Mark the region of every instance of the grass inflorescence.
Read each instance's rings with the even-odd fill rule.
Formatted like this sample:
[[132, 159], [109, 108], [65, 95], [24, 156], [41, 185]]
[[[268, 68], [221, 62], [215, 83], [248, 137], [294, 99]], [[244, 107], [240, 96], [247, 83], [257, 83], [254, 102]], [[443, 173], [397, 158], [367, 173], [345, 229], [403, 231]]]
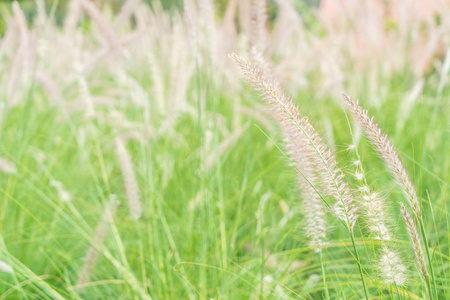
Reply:
[[0, 3], [4, 28], [0, 28], [0, 162], [0, 299], [450, 299], [450, 281], [448, 194], [450, 168], [448, 111], [450, 56], [448, 36], [450, 5], [446, 0], [437, 8], [422, 1], [400, 3], [389, 1], [344, 1], [339, 9], [330, 1], [322, 1], [318, 7], [289, 0], [213, 1], [184, 1], [183, 9], [166, 10], [164, 1], [92, 1], [88, 0], [52, 1]]

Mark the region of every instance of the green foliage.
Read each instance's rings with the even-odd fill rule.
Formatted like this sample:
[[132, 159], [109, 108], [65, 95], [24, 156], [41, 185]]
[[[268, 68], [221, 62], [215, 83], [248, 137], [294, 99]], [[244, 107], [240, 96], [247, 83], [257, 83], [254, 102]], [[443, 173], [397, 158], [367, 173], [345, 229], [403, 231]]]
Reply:
[[[226, 69], [227, 61], [214, 64], [210, 47], [196, 49], [188, 61], [176, 59], [191, 49], [188, 43], [182, 44], [184, 31], [169, 31], [164, 18], [156, 37], [138, 36], [142, 40], [151, 39], [151, 50], [141, 47], [138, 57], [132, 44], [118, 56], [103, 57], [93, 72], [80, 79], [65, 65], [73, 63], [70, 48], [65, 48], [69, 59], [59, 61], [59, 56], [43, 55], [25, 72], [15, 99], [9, 89], [0, 89], [0, 158], [15, 165], [16, 172], [0, 171], [0, 261], [11, 266], [14, 272], [0, 272], [0, 299], [173, 299], [325, 299], [327, 289], [330, 299], [361, 299], [364, 294], [351, 240], [343, 225], [331, 212], [327, 212], [328, 244], [321, 257], [308, 246], [302, 205], [307, 205], [307, 200], [300, 197], [296, 171], [287, 158], [279, 124], [261, 103], [260, 96], [237, 80], [239, 70]], [[424, 229], [427, 235], [435, 269], [437, 299], [449, 299], [450, 269], [448, 189], [450, 169], [447, 102], [450, 92], [448, 83], [440, 92], [437, 87], [442, 75], [433, 68], [424, 75], [425, 86], [407, 115], [402, 113], [402, 103], [417, 80], [406, 65], [405, 72], [379, 78], [380, 101], [373, 105], [370, 73], [348, 74], [344, 87], [356, 88], [362, 106], [367, 107], [396, 147], [417, 189], [423, 208]], [[426, 290], [415, 268], [413, 255], [399, 208], [405, 198], [369, 142], [363, 136], [358, 147], [371, 186], [385, 197], [397, 239], [390, 242], [397, 246], [407, 265], [410, 276], [405, 287], [395, 288], [384, 283], [376, 265], [381, 242], [368, 238], [364, 220], [359, 221], [355, 228], [356, 244], [370, 298], [391, 299], [426, 299]], [[292, 93], [295, 102], [336, 153], [338, 162], [354, 187], [354, 154], [347, 149], [353, 142], [349, 126], [355, 131], [352, 119], [341, 106], [339, 91], [327, 94], [321, 90], [323, 74], [313, 71], [305, 75], [306, 85]], [[138, 221], [130, 217], [125, 177], [114, 141], [119, 137], [123, 139], [132, 163], [139, 191], [143, 214]], [[85, 19], [78, 25], [87, 59], [104, 50], [97, 38], [95, 23]], [[61, 82], [62, 98], [57, 101], [32, 74], [36, 71], [52, 71], [46, 67], [55, 61], [62, 71], [56, 71], [55, 82]], [[316, 1], [300, 2], [297, 7], [310, 31], [322, 38], [327, 35], [307, 6]], [[89, 248], [98, 250], [99, 256], [86, 283], [78, 283]], [[14, 53], [0, 57], [2, 86], [9, 86], [14, 74], [9, 68]], [[86, 80], [96, 108], [95, 116], [86, 116], [86, 96], [80, 87], [82, 79]], [[115, 215], [110, 220], [104, 213], [114, 194], [119, 204]], [[65, 10], [66, 1], [55, 2], [56, 18]], [[28, 18], [33, 19], [33, 11], [24, 0], [21, 4]], [[180, 1], [164, 1], [167, 10], [181, 6]], [[271, 2], [268, 15], [276, 19], [277, 9]], [[60, 186], [71, 196], [71, 201], [63, 201]], [[122, 1], [99, 1], [118, 8]], [[157, 94], [157, 79], [162, 81], [162, 97]], [[180, 88], [183, 108], [174, 99]], [[48, 39], [44, 46], [51, 47], [61, 41]], [[96, 233], [98, 224], [104, 224], [106, 229], [100, 235]], [[186, 89], [178, 77], [186, 71]], [[118, 79], [122, 71], [128, 77], [125, 84]], [[387, 30], [395, 31], [397, 25], [388, 21]], [[165, 34], [174, 34], [165, 45]], [[304, 58], [322, 60], [321, 56]], [[226, 5], [217, 1], [220, 10]], [[404, 125], [397, 125], [404, 116]]]

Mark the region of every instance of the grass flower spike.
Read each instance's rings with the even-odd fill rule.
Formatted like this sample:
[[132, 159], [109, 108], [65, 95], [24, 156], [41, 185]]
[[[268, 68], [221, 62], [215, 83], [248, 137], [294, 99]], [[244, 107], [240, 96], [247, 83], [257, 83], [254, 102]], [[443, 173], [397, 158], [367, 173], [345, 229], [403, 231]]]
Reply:
[[[322, 141], [314, 128], [310, 123], [307, 117], [301, 115], [299, 110], [294, 104], [281, 90], [275, 80], [271, 78], [260, 68], [248, 62], [233, 53], [231, 57], [243, 73], [245, 78], [250, 82], [255, 89], [261, 92], [266, 103], [270, 106], [273, 113], [278, 119], [291, 147], [291, 154], [294, 158], [298, 157], [297, 161], [300, 165], [304, 162], [310, 162], [317, 175], [320, 180], [319, 184], [327, 194], [333, 197], [336, 201], [333, 210], [336, 215], [346, 226], [351, 236], [352, 242], [359, 268], [362, 283], [364, 290], [365, 296], [368, 297], [368, 293], [364, 279], [363, 272], [355, 242], [353, 229], [358, 217], [357, 210], [353, 197], [347, 184], [344, 179], [344, 175], [338, 167], [333, 154]], [[317, 192], [311, 181], [308, 180], [309, 185]], [[328, 298], [328, 291], [325, 287], [326, 294]], [[302, 173], [306, 181], [308, 178]], [[312, 234], [313, 238], [318, 238]], [[325, 286], [325, 276], [323, 276], [324, 280]], [[325, 203], [330, 206], [328, 202]]]
[[[337, 299], [450, 300], [450, 212], [448, 205], [450, 163], [447, 101], [450, 96], [450, 0], [385, 1], [361, 0], [120, 0], [42, 0], [26, 1], [0, 1], [0, 299], [12, 299]], [[342, 99], [338, 91], [351, 91], [356, 97]]]
[[350, 97], [344, 94], [343, 96], [350, 111], [363, 129], [368, 137], [375, 147], [398, 183], [409, 203], [416, 217], [420, 220], [420, 203], [415, 189], [398, 155], [388, 137], [383, 133], [374, 119], [375, 118], [369, 116], [367, 110], [362, 109], [358, 103], [353, 101]]
[[123, 141], [119, 138], [116, 138], [115, 141], [116, 152], [122, 173], [127, 198], [131, 217], [136, 220], [140, 218], [142, 214], [142, 210], [141, 206], [139, 186], [137, 182], [132, 161]]
[[309, 156], [314, 167], [319, 172], [325, 192], [335, 198], [337, 202], [334, 207], [334, 211], [340, 219], [345, 222], [350, 232], [352, 232], [357, 219], [357, 209], [350, 191], [347, 184], [344, 180], [344, 176], [342, 172], [338, 167], [333, 154], [326, 146], [309, 121], [307, 117], [301, 116], [299, 109], [293, 103], [280, 89], [275, 81], [268, 76], [258, 67], [248, 62], [233, 53], [232, 58], [243, 73], [245, 77], [253, 86], [257, 90], [261, 92], [267, 104], [269, 104], [273, 113], [279, 120], [286, 135], [297, 150], [298, 151], [305, 153]]
[[414, 253], [416, 259], [416, 263], [419, 270], [424, 281], [427, 282], [428, 278], [428, 272], [423, 251], [422, 252], [422, 247], [419, 235], [415, 224], [413, 219], [407, 211], [404, 205], [401, 203], [401, 211], [405, 221], [407, 230], [413, 247]]

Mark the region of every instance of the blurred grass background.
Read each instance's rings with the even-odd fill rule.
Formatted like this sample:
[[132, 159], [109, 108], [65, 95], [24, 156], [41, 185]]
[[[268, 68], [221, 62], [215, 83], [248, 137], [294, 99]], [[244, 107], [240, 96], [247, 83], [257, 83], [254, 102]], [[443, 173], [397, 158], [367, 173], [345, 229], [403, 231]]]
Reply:
[[[44, 0], [48, 10], [52, 9], [55, 13], [54, 14], [55, 19], [60, 25], [63, 16], [65, 15], [69, 1], [61, 0]], [[95, 0], [94, 3], [100, 7], [112, 10], [112, 13], [117, 13], [125, 2], [125, 0]], [[35, 0], [18, 0], [28, 20], [32, 20], [36, 14]], [[183, 0], [162, 0], [164, 1], [155, 0], [161, 3], [163, 8], [170, 11], [183, 9]], [[214, 2], [216, 9], [216, 13], [218, 17], [222, 16], [228, 2], [228, 0], [215, 0]], [[319, 0], [295, 0], [294, 2], [299, 7], [305, 7], [310, 6], [317, 7], [319, 3]], [[6, 10], [10, 11], [11, 9], [12, 0], [0, 0], [0, 12]], [[269, 14], [273, 16], [275, 15], [276, 7], [273, 1], [269, 1], [268, 5], [269, 9]], [[4, 33], [6, 24], [5, 22], [6, 18], [0, 18], [0, 34]], [[143, 0], [142, 2], [152, 5], [152, 0]]]
[[[226, 1], [216, 1], [213, 21], [209, 24], [199, 8], [194, 22], [181, 13], [181, 1], [162, 1], [163, 11], [142, 10], [144, 35], [134, 36], [134, 24], [127, 19], [113, 28], [121, 43], [119, 56], [104, 39], [104, 30], [85, 14], [69, 36], [62, 28], [67, 2], [46, 1], [46, 11], [51, 13], [52, 3], [58, 27], [34, 25], [35, 1], [19, 1], [29, 25], [29, 36], [35, 38], [36, 44], [25, 44], [14, 18], [1, 19], [12, 23], [9, 40], [2, 40], [0, 63], [2, 116], [0, 156], [15, 164], [16, 172], [0, 172], [2, 200], [0, 206], [0, 259], [13, 266], [14, 274], [0, 273], [0, 299], [167, 299], [324, 299], [320, 260], [308, 245], [304, 227], [306, 221], [301, 208], [306, 199], [300, 199], [295, 170], [284, 157], [281, 132], [257, 94], [240, 79], [238, 70], [230, 64], [227, 51], [248, 55], [250, 42], [243, 21], [235, 37], [222, 32]], [[317, 2], [296, 1], [284, 12], [271, 0], [267, 26], [272, 43], [266, 53], [284, 87], [333, 149], [350, 182], [354, 184], [354, 155], [346, 149], [353, 143], [348, 124], [357, 135], [356, 127], [341, 106], [339, 93], [344, 89], [367, 107], [396, 146], [416, 186], [424, 208], [424, 217], [438, 277], [437, 288], [441, 299], [450, 299], [448, 182], [450, 173], [448, 108], [450, 93], [444, 61], [447, 54], [431, 42], [437, 40], [448, 48], [443, 29], [432, 22], [420, 27], [417, 19], [405, 24], [392, 18], [378, 24], [383, 35], [381, 44], [371, 33], [370, 14], [355, 15], [334, 32], [308, 7], [317, 7]], [[369, 143], [363, 137], [358, 145], [370, 184], [388, 199], [388, 210], [397, 239], [393, 241], [404, 258], [410, 274], [407, 286], [400, 289], [404, 300], [426, 298], [426, 292], [414, 263], [414, 258], [397, 204], [406, 200]], [[349, 238], [342, 225], [333, 215], [327, 214], [329, 248], [325, 252], [327, 282], [332, 299], [361, 299], [363, 293]], [[394, 288], [383, 283], [376, 265], [379, 243], [367, 238], [365, 224], [360, 221], [355, 229], [371, 297], [385, 299], [396, 298]], [[123, 171], [113, 141], [122, 137], [133, 165], [144, 213], [138, 221], [130, 217]], [[112, 193], [120, 203], [113, 221], [107, 227], [104, 244], [97, 245], [96, 226], [102, 221]], [[101, 254], [86, 285], [77, 283], [88, 249], [94, 245]], [[94, 1], [112, 23], [123, 1]], [[73, 200], [64, 202], [55, 180], [61, 183]], [[2, 1], [0, 8], [3, 15], [11, 16], [11, 1]], [[420, 62], [429, 48], [435, 49], [424, 68]], [[87, 107], [91, 99], [95, 109], [95, 116], [87, 116]], [[410, 54], [415, 48], [420, 49], [418, 57]], [[414, 96], [415, 86], [423, 87]], [[196, 25], [197, 37], [191, 34]]]

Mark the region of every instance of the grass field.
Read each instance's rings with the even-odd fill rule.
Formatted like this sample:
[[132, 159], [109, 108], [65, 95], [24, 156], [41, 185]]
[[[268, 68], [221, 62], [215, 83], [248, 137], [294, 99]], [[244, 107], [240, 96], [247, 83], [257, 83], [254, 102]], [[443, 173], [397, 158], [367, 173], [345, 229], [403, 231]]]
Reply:
[[[264, 1], [229, 1], [224, 11], [215, 10], [213, 1], [185, 1], [184, 10], [167, 12], [155, 1], [152, 7], [137, 1], [127, 1], [119, 12], [86, 0], [71, 0], [61, 25], [55, 22], [53, 2], [36, 1], [35, 19], [27, 19], [18, 2], [3, 8], [6, 30], [0, 41], [0, 299], [366, 299], [450, 299], [449, 149], [450, 45], [448, 40], [450, 3], [444, 0], [430, 18], [410, 1], [397, 7], [380, 1], [357, 1], [341, 12], [311, 7], [300, 1], [270, 1], [267, 10]], [[234, 52], [259, 66], [258, 70], [276, 81], [314, 127], [334, 156], [352, 196], [357, 218], [354, 227], [336, 217], [334, 203], [340, 202], [324, 192], [315, 207], [299, 183], [303, 160], [297, 163], [285, 131], [261, 97], [230, 57]], [[417, 215], [387, 167], [346, 106], [342, 91], [361, 102], [395, 147], [421, 203]], [[367, 185], [378, 194], [383, 207], [376, 224], [386, 223], [391, 233], [388, 241], [371, 234], [370, 211], [359, 188]], [[402, 261], [393, 269], [405, 274], [390, 283], [380, 261], [387, 247]], [[319, 246], [312, 244], [309, 226], [316, 226], [310, 215], [320, 211], [326, 235]], [[419, 233], [413, 243], [399, 205], [403, 203]], [[318, 178], [317, 193], [323, 189], [321, 170], [313, 169]], [[422, 250], [428, 275], [424, 276], [419, 263]], [[390, 14], [376, 14], [383, 6]], [[397, 11], [409, 11], [408, 18]]]

